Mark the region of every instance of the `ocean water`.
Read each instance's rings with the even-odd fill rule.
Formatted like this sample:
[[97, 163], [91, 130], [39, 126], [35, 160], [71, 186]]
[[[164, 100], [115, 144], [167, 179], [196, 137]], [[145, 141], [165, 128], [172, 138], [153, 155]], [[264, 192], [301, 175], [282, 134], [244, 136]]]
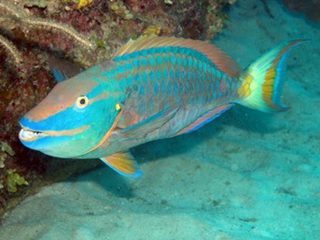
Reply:
[[132, 150], [144, 172], [143, 177], [134, 181], [123, 178], [107, 167], [97, 169], [44, 188], [37, 194], [28, 198], [6, 216], [0, 228], [0, 240], [62, 239], [89, 240], [94, 239], [151, 240], [162, 239], [255, 240], [313, 240], [320, 239], [320, 97], [320, 76], [319, 72], [320, 58], [320, 26], [286, 10], [278, 1], [239, 0], [237, 4], [230, 9], [227, 27], [213, 42], [227, 52], [244, 68], [264, 52], [282, 41], [299, 38], [307, 38], [313, 40], [293, 50], [287, 61], [284, 92], [284, 102], [291, 107], [287, 112], [273, 114], [266, 114], [237, 106], [210, 124], [191, 134], [146, 144]]

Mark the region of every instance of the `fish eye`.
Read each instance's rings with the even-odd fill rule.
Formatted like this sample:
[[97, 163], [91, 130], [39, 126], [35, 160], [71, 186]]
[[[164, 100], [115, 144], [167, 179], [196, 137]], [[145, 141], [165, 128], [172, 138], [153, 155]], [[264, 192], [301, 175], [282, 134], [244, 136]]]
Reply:
[[81, 96], [77, 98], [76, 102], [76, 106], [79, 108], [84, 108], [88, 105], [89, 101], [88, 97], [86, 96]]

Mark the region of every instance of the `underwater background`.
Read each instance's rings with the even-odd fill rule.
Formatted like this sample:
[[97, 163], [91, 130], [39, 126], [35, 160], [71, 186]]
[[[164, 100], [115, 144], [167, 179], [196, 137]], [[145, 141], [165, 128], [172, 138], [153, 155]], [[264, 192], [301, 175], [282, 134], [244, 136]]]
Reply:
[[225, 28], [211, 41], [235, 59], [244, 68], [268, 50], [283, 41], [300, 38], [313, 40], [294, 49], [288, 58], [285, 71], [284, 102], [291, 108], [287, 111], [275, 114], [265, 114], [238, 106], [227, 112], [222, 116], [194, 133], [142, 145], [132, 150], [144, 173], [142, 178], [133, 181], [123, 178], [106, 166], [95, 169], [42, 188], [39, 192], [27, 198], [11, 211], [5, 214], [0, 227], [0, 240], [37, 239], [49, 240], [54, 239], [198, 239], [219, 240], [274, 239], [285, 240], [320, 239], [320, 129], [319, 125], [320, 89], [319, 85], [320, 77], [318, 67], [320, 63], [320, 25], [305, 16], [290, 11], [279, 1], [272, 0], [268, 1], [239, 0], [227, 10], [228, 18]]

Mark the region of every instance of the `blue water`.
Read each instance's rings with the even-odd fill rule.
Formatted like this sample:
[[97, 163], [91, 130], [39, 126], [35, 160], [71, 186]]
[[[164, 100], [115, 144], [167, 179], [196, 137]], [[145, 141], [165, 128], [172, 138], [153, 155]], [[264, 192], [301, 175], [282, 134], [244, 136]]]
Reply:
[[241, 0], [234, 6], [230, 8], [228, 27], [213, 42], [230, 54], [244, 68], [264, 52], [282, 41], [297, 38], [305, 38], [314, 39], [311, 43], [300, 46], [289, 55], [286, 71], [284, 91], [284, 102], [291, 107], [287, 112], [275, 114], [265, 114], [237, 106], [210, 124], [191, 134], [147, 144], [134, 149], [133, 152], [145, 174], [137, 181], [126, 180], [107, 167], [104, 167], [42, 189], [39, 193], [27, 199], [10, 213], [6, 217], [0, 231], [0, 239], [42, 239], [46, 240], [57, 239], [113, 239], [146, 239], [150, 240], [161, 239], [256, 240], [272, 239], [281, 240], [310, 240], [320, 239], [320, 131], [319, 123], [320, 91], [320, 75], [318, 71], [320, 63], [320, 27], [298, 15], [289, 13], [278, 1], [266, 1], [271, 12], [267, 13], [262, 1]]

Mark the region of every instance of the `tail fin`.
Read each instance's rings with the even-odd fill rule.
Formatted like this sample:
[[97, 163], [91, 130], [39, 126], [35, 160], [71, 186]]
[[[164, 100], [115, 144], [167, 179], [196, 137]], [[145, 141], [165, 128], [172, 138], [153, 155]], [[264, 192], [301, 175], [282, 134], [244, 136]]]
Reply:
[[306, 40], [294, 40], [281, 44], [265, 54], [248, 67], [240, 77], [242, 84], [238, 90], [238, 92], [240, 99], [239, 103], [250, 108], [266, 112], [270, 112], [283, 111], [287, 109], [287, 107], [283, 106], [280, 99], [282, 88], [282, 81], [281, 77], [283, 70], [284, 61], [290, 49], [295, 46], [305, 41]]

